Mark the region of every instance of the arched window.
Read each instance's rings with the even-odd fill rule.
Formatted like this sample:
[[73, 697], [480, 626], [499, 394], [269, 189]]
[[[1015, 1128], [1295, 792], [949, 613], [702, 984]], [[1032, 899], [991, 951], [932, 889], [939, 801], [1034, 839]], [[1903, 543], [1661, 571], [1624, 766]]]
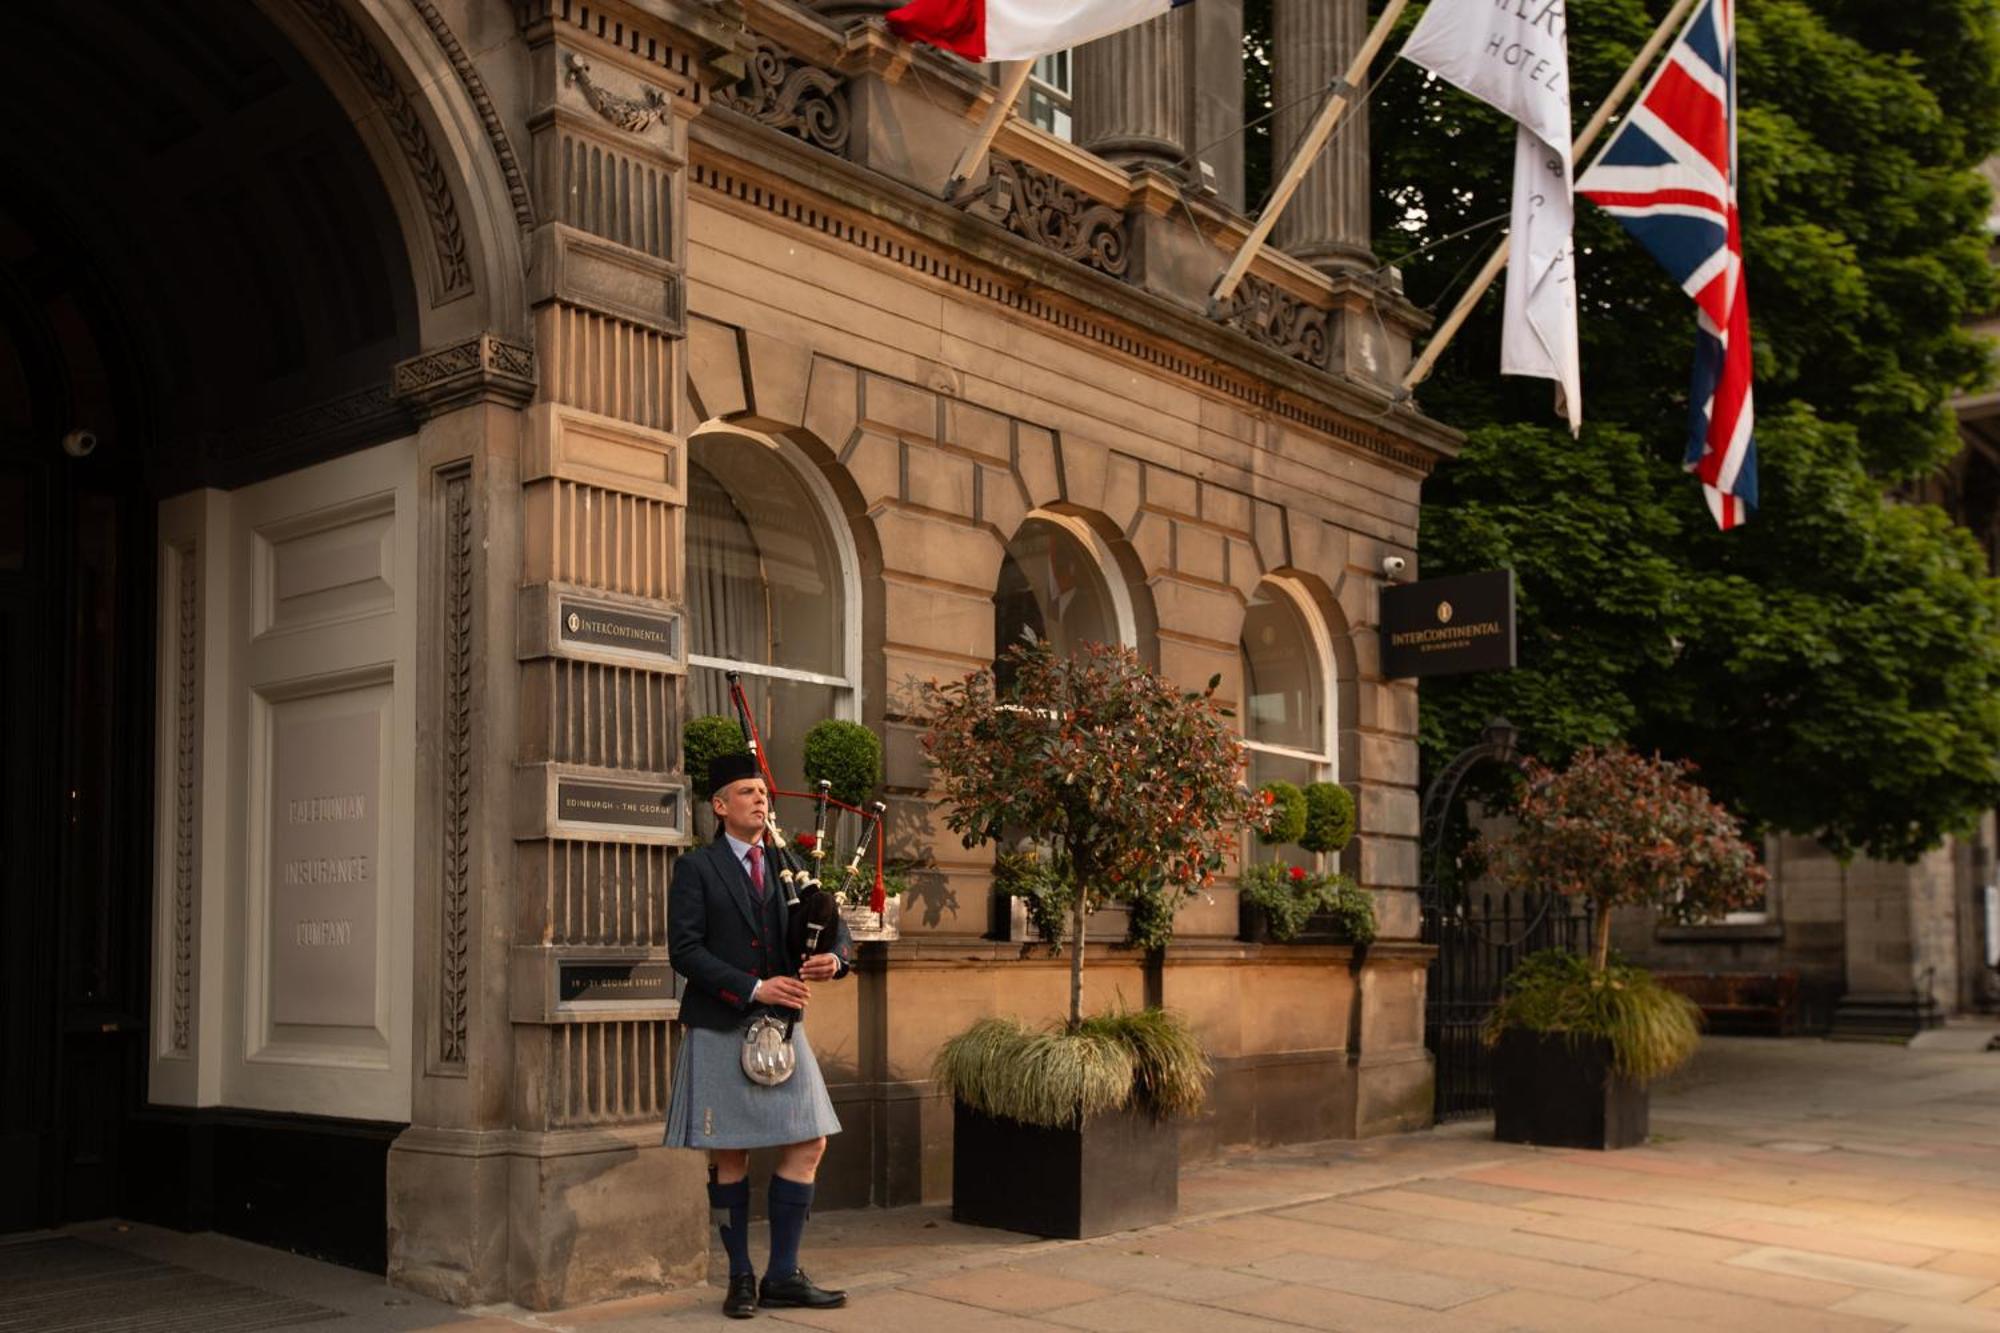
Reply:
[[[1282, 580], [1268, 579], [1259, 585], [1246, 610], [1241, 643], [1244, 684], [1244, 742], [1249, 754], [1249, 782], [1253, 788], [1281, 779], [1302, 787], [1312, 782], [1335, 780], [1331, 649], [1327, 634], [1307, 601]], [[1295, 845], [1268, 847], [1253, 841], [1251, 860], [1285, 859], [1294, 864], [1312, 864], [1314, 855]]]
[[686, 591], [690, 651], [689, 714], [717, 713], [732, 717], [725, 672], [741, 672], [774, 777], [786, 788], [803, 789], [802, 748], [805, 731], [827, 717], [858, 717], [859, 644], [855, 632], [856, 559], [844, 533], [828, 516], [838, 512], [831, 492], [809, 462], [780, 440], [733, 432], [696, 435], [689, 444]]
[[[1100, 538], [1082, 521], [1065, 515], [1039, 514], [1028, 517], [1007, 548], [994, 596], [996, 656], [1001, 656], [1028, 631], [1065, 656], [1084, 642], [1132, 644], [1135, 632], [1132, 608], [1122, 581], [1107, 580], [1106, 569], [1116, 569]], [[1007, 685], [1003, 664], [1000, 684]]]

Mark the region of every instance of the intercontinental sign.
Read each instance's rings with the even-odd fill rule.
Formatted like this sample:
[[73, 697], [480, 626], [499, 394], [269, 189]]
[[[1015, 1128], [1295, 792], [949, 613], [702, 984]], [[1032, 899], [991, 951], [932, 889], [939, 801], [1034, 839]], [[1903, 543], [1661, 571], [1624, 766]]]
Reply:
[[1391, 677], [1417, 677], [1512, 669], [1516, 666], [1515, 596], [1512, 570], [1498, 570], [1429, 580], [1385, 588], [1381, 596], [1381, 634], [1383, 673]]

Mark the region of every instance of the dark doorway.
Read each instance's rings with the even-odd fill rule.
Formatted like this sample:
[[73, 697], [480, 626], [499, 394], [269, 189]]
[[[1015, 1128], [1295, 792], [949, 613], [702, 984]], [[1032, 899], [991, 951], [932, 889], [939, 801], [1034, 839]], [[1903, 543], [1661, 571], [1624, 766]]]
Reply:
[[200, 487], [233, 488], [410, 432], [411, 420], [387, 395], [391, 367], [417, 349], [416, 295], [390, 198], [347, 113], [270, 20], [241, 0], [184, 0], [170, 6], [81, 0], [23, 10], [0, 54], [0, 102], [15, 129], [0, 140], [0, 1232], [119, 1214], [202, 1219], [213, 1188], [199, 1153], [161, 1146], [163, 1119], [195, 1119], [182, 1107], [146, 1112], [152, 989], [158, 613], [156, 517], [160, 500]]

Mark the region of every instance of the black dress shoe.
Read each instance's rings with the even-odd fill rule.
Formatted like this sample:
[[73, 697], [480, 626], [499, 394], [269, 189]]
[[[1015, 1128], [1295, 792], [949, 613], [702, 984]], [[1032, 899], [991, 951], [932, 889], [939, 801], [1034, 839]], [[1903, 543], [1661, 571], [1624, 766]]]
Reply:
[[845, 1305], [847, 1297], [845, 1291], [823, 1289], [813, 1284], [802, 1268], [788, 1276], [779, 1278], [768, 1275], [763, 1279], [760, 1289], [760, 1304], [765, 1307], [780, 1308], [837, 1308]]
[[754, 1272], [731, 1276], [727, 1295], [723, 1304], [724, 1315], [733, 1318], [746, 1319], [755, 1316], [758, 1302], [758, 1280]]

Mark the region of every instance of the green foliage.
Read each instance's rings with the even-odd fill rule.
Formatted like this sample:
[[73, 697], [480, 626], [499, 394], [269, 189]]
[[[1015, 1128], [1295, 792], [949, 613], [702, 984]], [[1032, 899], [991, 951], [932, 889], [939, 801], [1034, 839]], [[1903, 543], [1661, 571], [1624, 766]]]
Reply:
[[1372, 897], [1345, 875], [1316, 873], [1281, 863], [1263, 863], [1244, 869], [1237, 882], [1243, 900], [1265, 911], [1272, 939], [1282, 943], [1295, 939], [1312, 916], [1323, 913], [1335, 916], [1343, 940], [1356, 945], [1368, 945], [1376, 936], [1376, 922]]
[[1068, 1127], [1083, 1118], [1122, 1109], [1132, 1098], [1137, 1065], [1132, 1049], [1110, 1035], [1058, 1026], [1039, 1030], [1008, 1017], [989, 1017], [944, 1043], [936, 1058], [933, 1077], [959, 1101], [988, 1115], [1054, 1128]]
[[990, 668], [924, 690], [928, 728], [922, 739], [945, 803], [945, 823], [971, 847], [987, 842], [1003, 828], [1020, 829], [1056, 852], [1073, 877], [1071, 1020], [1081, 1020], [1081, 925], [1089, 911], [1108, 901], [1150, 895], [1157, 901], [1145, 910], [1170, 915], [1186, 896], [1211, 884], [1253, 816], [1251, 796], [1241, 787], [1243, 747], [1213, 695], [1219, 677], [1202, 692], [1181, 692], [1146, 667], [1130, 648], [1087, 643], [1065, 658], [1040, 641], [1010, 646], [1001, 665], [1010, 684], [1002, 695]]
[[1356, 805], [1352, 793], [1337, 783], [1313, 782], [1304, 789], [1306, 808], [1305, 827], [1297, 842], [1308, 851], [1331, 854], [1341, 851], [1351, 840], [1356, 830]]
[[[1912, 859], [2000, 802], [2000, 593], [1975, 545], [1934, 507], [1886, 499], [1894, 485], [1930, 474], [1959, 447], [1948, 403], [1986, 376], [1986, 351], [1964, 325], [1996, 299], [1984, 225], [1990, 190], [1973, 169], [2000, 144], [2000, 0], [1773, 0], [1738, 11], [1744, 237], [1754, 318], [1761, 507], [1742, 530], [1719, 535], [1681, 464], [1694, 316], [1691, 303], [1606, 213], [1580, 204], [1576, 229], [1587, 420], [1580, 442], [1551, 421], [1546, 382], [1498, 376], [1499, 287], [1423, 389], [1425, 410], [1469, 432], [1464, 450], [1425, 484], [1421, 558], [1429, 575], [1506, 567], [1517, 573], [1521, 669], [1426, 681], [1421, 725], [1426, 764], [1433, 772], [1502, 713], [1549, 763], [1587, 746], [1621, 742], [1697, 761], [1711, 790], [1752, 824], [1820, 837], [1833, 850]], [[1513, 160], [1513, 128], [1488, 108], [1404, 65], [1387, 75], [1373, 101], [1380, 252], [1392, 257], [1507, 210]], [[1568, 15], [1575, 106], [1594, 107], [1650, 30], [1662, 7], [1637, 0], [1602, 0]], [[1404, 264], [1407, 292], [1421, 306], [1453, 299], [1496, 227]]]
[[1258, 831], [1259, 841], [1266, 845], [1278, 845], [1298, 842], [1306, 829], [1308, 810], [1305, 794], [1297, 785], [1287, 781], [1278, 780], [1266, 783], [1258, 790], [1258, 796], [1269, 808], [1265, 821]]
[[[872, 901], [874, 882], [874, 866], [872, 860], [865, 861], [849, 876], [846, 863], [835, 864], [829, 860], [821, 869], [819, 877], [822, 888], [845, 905], [865, 905]], [[913, 890], [912, 872], [917, 868], [912, 862], [884, 862], [883, 879], [886, 898], [903, 897]]]
[[1114, 1040], [1131, 1051], [1135, 1065], [1133, 1093], [1139, 1104], [1156, 1116], [1191, 1115], [1201, 1110], [1213, 1069], [1187, 1021], [1176, 1012], [1155, 1008], [1093, 1016], [1082, 1023], [1081, 1031]]
[[803, 745], [803, 764], [809, 786], [823, 780], [831, 782], [831, 797], [851, 805], [860, 805], [873, 795], [882, 780], [883, 754], [881, 742], [874, 732], [859, 723], [838, 719], [826, 719], [808, 730]]
[[711, 714], [695, 717], [685, 724], [682, 734], [683, 766], [698, 801], [706, 801], [711, 795], [707, 774], [711, 761], [724, 755], [749, 752], [740, 725], [729, 717]]
[[1021, 852], [1003, 852], [997, 857], [994, 885], [997, 892], [1023, 899], [1030, 922], [1053, 953], [1058, 948], [1063, 937], [1067, 919], [1074, 905], [1074, 880], [1067, 868], [1057, 857], [1029, 849]]
[[1519, 890], [1581, 895], [1596, 905], [1597, 936], [1591, 962], [1601, 970], [1607, 963], [1611, 908], [1626, 904], [1648, 904], [1680, 922], [1698, 922], [1756, 900], [1768, 883], [1768, 872], [1740, 835], [1736, 820], [1693, 781], [1689, 766], [1619, 749], [1585, 749], [1558, 773], [1531, 761], [1526, 788], [1515, 807], [1513, 828], [1482, 848], [1487, 864], [1502, 881]]
[[1636, 1081], [1647, 1083], [1684, 1065], [1693, 1056], [1700, 1036], [1700, 1011], [1689, 999], [1660, 985], [1647, 971], [1615, 961], [1602, 970], [1592, 969], [1587, 960], [1559, 949], [1530, 954], [1506, 979], [1501, 1000], [1486, 1018], [1481, 1034], [1490, 1045], [1509, 1027], [1568, 1034], [1575, 1039], [1604, 1037], [1610, 1041], [1615, 1069]]
[[986, 1114], [1053, 1128], [1070, 1127], [1083, 1118], [1119, 1110], [1136, 1101], [1157, 1116], [1194, 1113], [1203, 1103], [1210, 1064], [1185, 1021], [1171, 1012], [1150, 1009], [1092, 1017], [1074, 1026], [1058, 1024], [1036, 1029], [1008, 1016], [985, 1018], [943, 1044], [934, 1063], [934, 1078], [958, 1100]]

